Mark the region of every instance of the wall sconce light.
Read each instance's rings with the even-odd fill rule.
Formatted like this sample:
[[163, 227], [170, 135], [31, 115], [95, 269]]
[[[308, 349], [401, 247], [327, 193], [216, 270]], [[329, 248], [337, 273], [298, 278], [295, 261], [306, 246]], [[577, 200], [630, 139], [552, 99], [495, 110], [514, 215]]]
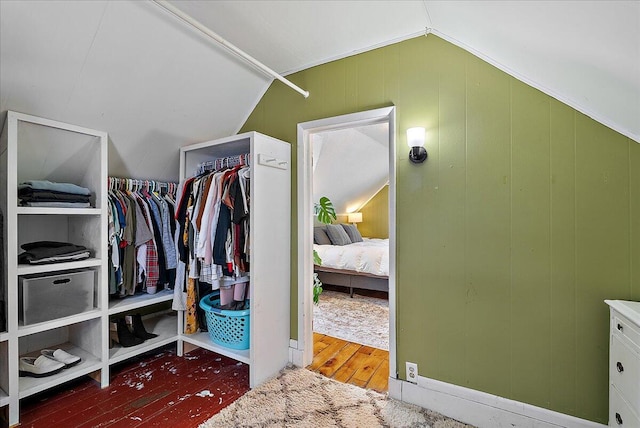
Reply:
[[425, 128], [421, 127], [415, 127], [407, 129], [407, 143], [410, 148], [409, 159], [414, 163], [421, 163], [425, 161], [427, 157], [427, 152], [424, 147], [425, 137]]
[[348, 222], [353, 224], [362, 222], [363, 220], [363, 216], [361, 212], [355, 212], [353, 213], [349, 213], [348, 216]]

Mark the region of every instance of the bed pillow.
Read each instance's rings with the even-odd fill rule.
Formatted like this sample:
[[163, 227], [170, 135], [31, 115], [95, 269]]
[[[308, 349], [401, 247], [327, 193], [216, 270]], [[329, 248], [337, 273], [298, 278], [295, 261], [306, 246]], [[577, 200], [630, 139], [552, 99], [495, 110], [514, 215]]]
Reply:
[[314, 227], [313, 234], [314, 239], [314, 243], [320, 245], [331, 245], [331, 241], [328, 236], [324, 227]]
[[341, 246], [343, 245], [347, 245], [352, 243], [349, 237], [342, 226], [330, 224], [326, 226], [326, 230], [327, 234], [333, 245]]
[[359, 231], [355, 225], [351, 224], [341, 224], [345, 231], [349, 237], [352, 243], [361, 242], [363, 242], [363, 239]]

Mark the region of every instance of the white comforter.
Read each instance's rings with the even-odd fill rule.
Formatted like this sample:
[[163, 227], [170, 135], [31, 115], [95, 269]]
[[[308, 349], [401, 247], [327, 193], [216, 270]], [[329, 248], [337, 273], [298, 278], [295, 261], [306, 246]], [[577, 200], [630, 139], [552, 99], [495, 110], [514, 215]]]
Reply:
[[314, 248], [322, 260], [322, 266], [327, 267], [344, 270], [350, 270], [362, 273], [367, 273], [380, 276], [389, 276], [389, 239], [363, 238], [365, 242], [360, 242], [342, 246], [328, 245], [320, 245], [314, 244]]

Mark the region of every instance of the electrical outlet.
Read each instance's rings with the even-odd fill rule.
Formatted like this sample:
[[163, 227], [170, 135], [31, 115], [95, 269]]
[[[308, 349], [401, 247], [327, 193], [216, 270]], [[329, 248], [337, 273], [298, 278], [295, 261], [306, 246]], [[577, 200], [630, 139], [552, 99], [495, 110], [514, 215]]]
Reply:
[[412, 383], [417, 384], [418, 370], [418, 365], [415, 363], [410, 362], [406, 362], [406, 373], [407, 381]]

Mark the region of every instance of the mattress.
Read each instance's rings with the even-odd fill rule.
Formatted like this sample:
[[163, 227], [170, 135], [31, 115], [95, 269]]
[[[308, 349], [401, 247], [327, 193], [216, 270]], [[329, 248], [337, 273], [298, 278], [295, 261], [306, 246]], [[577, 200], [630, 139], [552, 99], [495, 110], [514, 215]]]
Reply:
[[322, 260], [321, 266], [330, 268], [369, 274], [374, 275], [388, 277], [389, 273], [389, 239], [365, 238], [363, 242], [354, 243], [342, 246], [314, 244], [314, 248]]

